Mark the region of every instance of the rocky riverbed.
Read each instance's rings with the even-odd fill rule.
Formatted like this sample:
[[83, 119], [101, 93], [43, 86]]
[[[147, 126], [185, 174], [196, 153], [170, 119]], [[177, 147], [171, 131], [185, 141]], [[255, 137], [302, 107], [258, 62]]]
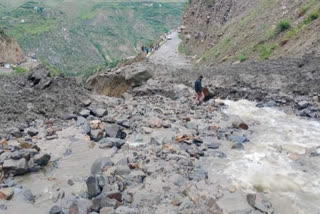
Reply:
[[[19, 77], [17, 85], [4, 84], [0, 85], [1, 94], [10, 104], [1, 103], [1, 138], [0, 161], [1, 169], [0, 198], [0, 208], [3, 213], [44, 213], [55, 214], [114, 213], [121, 214], [144, 213], [219, 213], [242, 214], [277, 213], [318, 214], [320, 210], [319, 201], [320, 146], [319, 141], [320, 125], [316, 117], [298, 117], [295, 113], [319, 105], [317, 100], [307, 100], [308, 95], [297, 96], [293, 93], [293, 101], [279, 103], [277, 96], [283, 97], [281, 93], [271, 93], [270, 86], [247, 90], [240, 86], [227, 87], [223, 90], [209, 86], [215, 98], [221, 97], [230, 99], [211, 99], [199, 106], [194, 105], [194, 94], [191, 84], [198, 73], [194, 73], [182, 62], [176, 67], [163, 61], [163, 57], [157, 62], [157, 53], [147, 61], [112, 70], [100, 75], [114, 83], [114, 75], [120, 72], [122, 76], [119, 80], [126, 92], [117, 93], [118, 88], [108, 87], [104, 90], [97, 90], [96, 85], [103, 89], [102, 81], [91, 82], [90, 87], [101, 94], [92, 93], [66, 77], [52, 77], [44, 71], [31, 73], [28, 77]], [[243, 93], [231, 93], [226, 97], [228, 91], [235, 88]], [[261, 92], [261, 88], [265, 88], [260, 101], [254, 98]], [[172, 60], [182, 60], [176, 54], [171, 54]], [[116, 97], [105, 96], [102, 92], [111, 93]], [[255, 92], [253, 97], [245, 97], [249, 92]], [[42, 99], [43, 94], [53, 99]], [[25, 107], [29, 103], [33, 104], [34, 108]], [[298, 103], [306, 99], [308, 104]], [[18, 88], [19, 93], [9, 90]], [[137, 77], [143, 75], [142, 82]], [[14, 80], [9, 78], [4, 80], [10, 82]], [[9, 106], [15, 107], [11, 113]], [[246, 98], [252, 101], [240, 99]]]

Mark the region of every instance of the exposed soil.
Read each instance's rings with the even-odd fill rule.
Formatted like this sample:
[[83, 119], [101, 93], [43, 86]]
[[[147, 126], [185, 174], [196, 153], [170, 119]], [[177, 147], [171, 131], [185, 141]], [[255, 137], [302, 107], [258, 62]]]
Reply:
[[[0, 107], [1, 111], [0, 116], [0, 131], [7, 127], [11, 127], [19, 125], [23, 127], [26, 122], [30, 122], [39, 119], [47, 119], [53, 117], [62, 116], [66, 114], [70, 114], [80, 109], [87, 96], [87, 91], [74, 80], [74, 79], [61, 76], [54, 77], [54, 78], [48, 76], [46, 80], [48, 85], [44, 88], [42, 88], [38, 85], [34, 85], [34, 82], [25, 75], [8, 75], [4, 76], [0, 76]], [[40, 66], [32, 71], [29, 76], [37, 72], [44, 73], [48, 72], [45, 68]]]

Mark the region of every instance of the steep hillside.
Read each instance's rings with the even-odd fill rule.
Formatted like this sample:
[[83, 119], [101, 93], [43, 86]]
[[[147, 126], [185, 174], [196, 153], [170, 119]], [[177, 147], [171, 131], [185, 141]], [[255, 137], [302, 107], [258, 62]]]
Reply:
[[8, 8], [0, 11], [0, 26], [4, 27], [8, 33], [16, 39], [26, 53], [33, 52], [39, 57], [41, 61], [52, 65], [58, 69], [63, 71], [71, 75], [79, 75], [88, 71], [97, 66], [114, 62], [124, 57], [135, 55], [140, 49], [141, 45], [147, 45], [163, 33], [180, 24], [181, 16], [183, 9], [183, 2], [179, 1], [174, 2], [170, 1], [158, 2], [121, 1], [115, 2], [98, 0], [92, 1], [87, 0], [81, 1], [70, 0], [58, 1], [53, 0], [41, 1], [4, 1], [4, 5]]
[[306, 54], [311, 54], [316, 56], [320, 56], [320, 36], [318, 32], [320, 28], [320, 0], [258, 0], [254, 1], [244, 0], [190, 0], [186, 5], [183, 20], [183, 35], [184, 43], [179, 49], [189, 55], [197, 55], [196, 62], [204, 64], [215, 64], [223, 62], [230, 62], [250, 60], [262, 60], [283, 57], [302, 56]]
[[6, 35], [2, 29], [0, 29], [0, 63], [9, 63], [16, 64], [24, 61], [24, 55], [21, 49], [16, 41], [7, 35]]

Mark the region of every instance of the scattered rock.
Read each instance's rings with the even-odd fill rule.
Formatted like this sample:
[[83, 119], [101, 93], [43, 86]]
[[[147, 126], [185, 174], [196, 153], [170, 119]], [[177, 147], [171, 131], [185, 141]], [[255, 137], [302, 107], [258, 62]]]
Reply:
[[91, 174], [94, 175], [100, 173], [104, 168], [109, 166], [109, 167], [114, 165], [114, 164], [111, 160], [110, 158], [106, 157], [101, 157], [103, 158], [99, 158], [92, 164], [91, 169]]
[[5, 200], [9, 200], [13, 197], [14, 193], [13, 189], [9, 188], [4, 188], [6, 189], [0, 189], [0, 199]]
[[56, 205], [55, 205], [52, 207], [51, 208], [49, 212], [49, 214], [61, 214], [61, 212], [62, 212], [60, 207]]
[[81, 115], [81, 116], [86, 118], [86, 117], [90, 116], [90, 110], [86, 109], [83, 109], [83, 110], [78, 113]]
[[148, 123], [151, 128], [160, 128], [162, 127], [162, 123], [163, 123], [162, 119], [161, 119], [157, 117], [152, 117], [150, 118]]
[[102, 130], [98, 129], [94, 129], [90, 131], [90, 135], [91, 139], [92, 140], [97, 142], [103, 138], [104, 134], [104, 132]]
[[34, 203], [35, 199], [35, 197], [32, 193], [30, 189], [23, 189], [19, 194], [19, 196], [23, 198], [25, 201], [29, 202]]
[[300, 110], [302, 110], [306, 108], [310, 105], [307, 101], [302, 101], [297, 103], [297, 108]]
[[100, 194], [102, 190], [101, 189], [99, 186], [99, 184], [98, 180], [96, 176], [89, 176], [87, 180], [86, 181], [87, 189], [88, 193], [88, 197], [91, 198], [95, 197]]
[[29, 128], [27, 132], [31, 137], [38, 135], [38, 133], [39, 133], [37, 129], [33, 128]]
[[231, 148], [234, 149], [240, 150], [244, 150], [244, 145], [241, 143], [235, 143], [234, 146], [233, 144]]
[[46, 166], [48, 163], [51, 157], [49, 154], [39, 154], [35, 155], [33, 159], [35, 164], [39, 165], [40, 166]]
[[93, 109], [92, 112], [95, 116], [99, 117], [103, 117], [107, 115], [108, 115], [108, 111], [106, 109], [100, 108], [95, 108], [97, 109]]
[[6, 174], [21, 175], [26, 174], [28, 171], [28, 164], [26, 159], [24, 158], [22, 158], [18, 160], [11, 160], [13, 159], [5, 160], [3, 165], [3, 169]]
[[269, 214], [273, 214], [274, 212], [272, 208], [272, 204], [265, 199], [260, 193], [259, 195], [253, 194], [248, 194], [247, 196], [247, 200], [248, 204], [252, 206], [254, 208], [262, 212], [263, 213]]
[[117, 208], [115, 213], [118, 214], [138, 214], [140, 213], [138, 209], [136, 208], [130, 208], [125, 206], [121, 206]]

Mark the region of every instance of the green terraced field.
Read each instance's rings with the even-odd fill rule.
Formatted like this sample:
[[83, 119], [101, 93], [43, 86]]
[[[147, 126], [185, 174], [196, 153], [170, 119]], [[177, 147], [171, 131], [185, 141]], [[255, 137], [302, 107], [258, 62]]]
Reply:
[[104, 64], [108, 64], [113, 63], [125, 57], [134, 55], [140, 51], [141, 45], [147, 45], [157, 38], [163, 33], [171, 29], [180, 25], [181, 16], [184, 5], [184, 1], [177, 1], [173, 2], [168, 0], [142, 2], [144, 1], [130, 1], [74, 0], [49, 0], [41, 1], [3, 0], [0, 6], [0, 28], [4, 28], [6, 32], [14, 37], [26, 53], [35, 52], [42, 61], [70, 75], [82, 75]]

